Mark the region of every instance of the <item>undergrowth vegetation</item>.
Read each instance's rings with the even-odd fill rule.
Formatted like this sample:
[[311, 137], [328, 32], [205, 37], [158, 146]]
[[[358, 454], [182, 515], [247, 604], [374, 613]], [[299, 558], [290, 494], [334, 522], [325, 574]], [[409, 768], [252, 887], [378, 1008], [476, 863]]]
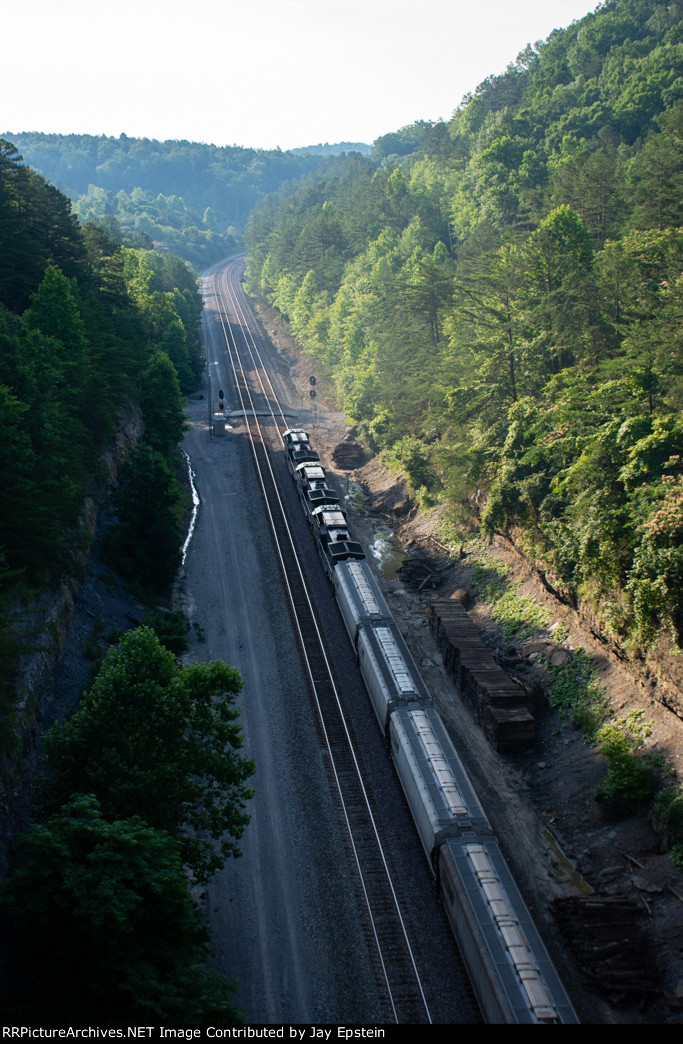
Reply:
[[[662, 759], [647, 752], [646, 742], [652, 731], [652, 723], [646, 720], [642, 710], [634, 710], [623, 716], [617, 716], [612, 709], [594, 664], [584, 649], [576, 649], [566, 665], [545, 664], [553, 679], [549, 696], [551, 705], [561, 717], [583, 733], [586, 742], [598, 750], [607, 766], [603, 781], [592, 791], [592, 796], [609, 818], [636, 814], [648, 816], [670, 850], [674, 864], [683, 868], [683, 788], [670, 788], [667, 767]], [[501, 627], [506, 640], [521, 641], [536, 634], [561, 642], [567, 639], [567, 626], [552, 624], [552, 614], [529, 597], [519, 595], [520, 584], [512, 580], [510, 567], [471, 545], [473, 593], [478, 602], [485, 604], [490, 617]]]
[[521, 584], [509, 580], [509, 568], [489, 556], [481, 556], [475, 562], [473, 578], [474, 591], [478, 599], [487, 605], [493, 620], [502, 627], [505, 638], [521, 640], [548, 628], [554, 615], [547, 609], [539, 604], [532, 598], [518, 594]]
[[554, 677], [550, 698], [551, 705], [556, 708], [562, 717], [568, 718], [574, 726], [581, 729], [589, 741], [593, 739], [601, 727], [608, 719], [610, 711], [605, 690], [599, 681], [598, 675], [590, 659], [583, 649], [575, 650], [571, 661], [567, 665], [549, 668]]
[[657, 765], [652, 756], [643, 752], [645, 740], [651, 733], [651, 723], [644, 720], [643, 710], [633, 710], [626, 717], [610, 719], [595, 733], [595, 739], [607, 764], [607, 775], [594, 792], [595, 799], [614, 815], [627, 815], [638, 811], [652, 798], [657, 788]]
[[670, 787], [668, 769], [662, 758], [646, 752], [645, 741], [652, 733], [652, 723], [646, 720], [641, 709], [631, 711], [625, 716], [616, 716], [610, 706], [605, 689], [590, 658], [583, 649], [577, 649], [567, 665], [549, 668], [554, 677], [550, 695], [550, 704], [575, 727], [581, 729], [587, 743], [597, 748], [605, 761], [607, 770], [605, 777], [593, 792], [593, 797], [609, 816], [616, 817], [637, 814], [648, 817], [668, 848], [673, 862], [683, 870], [683, 789]]

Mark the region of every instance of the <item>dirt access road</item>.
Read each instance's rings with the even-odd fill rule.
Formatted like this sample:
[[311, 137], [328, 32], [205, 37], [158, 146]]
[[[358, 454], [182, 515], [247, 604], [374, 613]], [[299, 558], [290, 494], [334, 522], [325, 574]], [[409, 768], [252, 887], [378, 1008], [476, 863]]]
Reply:
[[[242, 842], [243, 855], [217, 874], [202, 897], [210, 926], [216, 968], [240, 980], [236, 1001], [254, 1023], [382, 1021], [383, 1011], [355, 909], [344, 897], [353, 895], [353, 885], [343, 877], [347, 862], [341, 833], [328, 826], [335, 821], [315, 730], [311, 720], [296, 712], [297, 705], [307, 701], [306, 687], [280, 593], [269, 589], [267, 578], [278, 579], [258, 490], [249, 498], [255, 477], [248, 440], [234, 436], [211, 438], [208, 425], [208, 387], [188, 404], [191, 429], [184, 440], [201, 500], [197, 522], [176, 589], [175, 602], [196, 626], [189, 660], [222, 660], [238, 668], [245, 684], [239, 702], [247, 755], [254, 758], [258, 769], [252, 781], [256, 795], [249, 808], [252, 818]], [[205, 279], [204, 333], [212, 387], [232, 388], [209, 279]], [[345, 980], [336, 969], [357, 961], [359, 976]], [[298, 811], [307, 804], [316, 811], [317, 837], [312, 833], [310, 820]], [[337, 878], [339, 894], [325, 894], [325, 883]]]

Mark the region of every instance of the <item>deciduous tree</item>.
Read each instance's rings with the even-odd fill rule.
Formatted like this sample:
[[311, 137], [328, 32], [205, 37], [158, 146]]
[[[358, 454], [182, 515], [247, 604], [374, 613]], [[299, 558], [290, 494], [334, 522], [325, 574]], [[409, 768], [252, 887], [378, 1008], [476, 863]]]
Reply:
[[3, 983], [5, 1016], [55, 1024], [120, 1024], [149, 1020], [184, 1024], [233, 1023], [241, 1020], [230, 1000], [232, 984], [208, 971], [201, 918], [189, 896], [178, 844], [167, 834], [153, 829], [136, 816], [107, 822], [93, 795], [78, 795], [45, 822], [34, 826], [21, 845], [19, 863], [1, 887], [0, 905], [10, 924], [9, 964]]
[[253, 771], [253, 763], [239, 754], [243, 741], [234, 700], [242, 685], [238, 672], [220, 662], [196, 663], [182, 668], [149, 627], [127, 633], [116, 647], [112, 648], [89, 692], [84, 695], [80, 709], [66, 723], [55, 726], [46, 739], [50, 777], [45, 790], [48, 807], [58, 807], [74, 793], [94, 793], [107, 820], [138, 816], [155, 829], [164, 830], [180, 841], [184, 862], [202, 879], [222, 865], [226, 856], [239, 854], [238, 842], [248, 821], [245, 805], [251, 793], [245, 782]]

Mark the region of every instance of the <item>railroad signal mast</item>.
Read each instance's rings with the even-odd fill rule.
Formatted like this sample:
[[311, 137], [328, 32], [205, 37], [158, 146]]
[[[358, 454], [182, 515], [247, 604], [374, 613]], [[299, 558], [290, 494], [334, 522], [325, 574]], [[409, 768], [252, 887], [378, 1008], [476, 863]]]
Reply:
[[315, 401], [317, 393], [315, 387], [317, 384], [317, 379], [313, 374], [309, 378], [309, 383], [311, 387], [309, 391], [309, 395], [312, 401], [311, 406], [311, 421], [315, 424], [319, 423], [319, 406]]

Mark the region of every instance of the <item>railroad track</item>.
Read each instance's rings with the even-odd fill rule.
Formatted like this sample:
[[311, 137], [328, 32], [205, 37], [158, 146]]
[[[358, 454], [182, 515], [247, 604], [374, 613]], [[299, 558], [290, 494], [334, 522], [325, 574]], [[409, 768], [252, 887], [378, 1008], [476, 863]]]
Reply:
[[[372, 804], [363, 781], [340, 696], [320, 632], [273, 465], [272, 451], [282, 452], [281, 432], [289, 426], [261, 359], [254, 333], [237, 291], [243, 263], [234, 260], [216, 276], [216, 291], [221, 303], [221, 324], [237, 396], [252, 449], [258, 481], [273, 535], [277, 555], [309, 686], [341, 813], [344, 818], [366, 912], [366, 922], [393, 1019], [398, 1023], [428, 1023], [432, 1021], [406, 922], [385, 855]], [[267, 419], [256, 416], [266, 411]]]

